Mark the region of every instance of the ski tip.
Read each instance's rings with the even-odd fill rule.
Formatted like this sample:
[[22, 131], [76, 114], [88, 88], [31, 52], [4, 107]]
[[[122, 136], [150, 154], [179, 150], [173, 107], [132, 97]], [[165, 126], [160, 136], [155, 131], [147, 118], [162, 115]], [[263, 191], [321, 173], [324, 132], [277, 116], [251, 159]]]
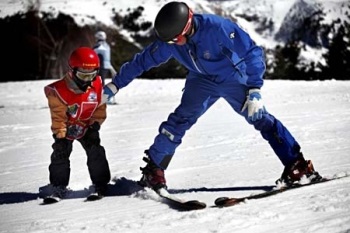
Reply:
[[215, 202], [214, 202], [217, 207], [221, 207], [232, 206], [243, 201], [245, 199], [241, 198], [232, 198], [224, 197], [220, 197], [216, 199]]
[[104, 197], [102, 195], [94, 194], [90, 194], [86, 199], [85, 201], [87, 202], [91, 201], [95, 201], [100, 200]]
[[183, 204], [188, 207], [189, 210], [198, 210], [203, 209], [207, 207], [206, 203], [198, 201], [199, 200], [190, 200], [192, 201], [188, 201], [184, 203]]
[[61, 199], [57, 197], [53, 197], [49, 196], [49, 197], [44, 198], [42, 204], [43, 205], [53, 204], [59, 202]]
[[216, 199], [214, 203], [215, 203], [215, 205], [219, 206], [226, 202], [229, 198], [227, 197], [220, 197]]

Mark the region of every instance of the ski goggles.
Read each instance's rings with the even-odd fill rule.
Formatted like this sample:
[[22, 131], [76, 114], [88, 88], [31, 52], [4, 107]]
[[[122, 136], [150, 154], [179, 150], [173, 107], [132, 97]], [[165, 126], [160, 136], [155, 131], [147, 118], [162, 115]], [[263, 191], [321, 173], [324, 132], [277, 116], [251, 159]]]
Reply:
[[178, 35], [172, 39], [166, 42], [170, 44], [179, 43], [183, 41], [185, 39], [186, 35], [190, 29], [192, 24], [193, 16], [193, 12], [190, 8], [189, 10], [188, 19], [186, 24], [182, 32]]
[[75, 70], [74, 73], [77, 78], [81, 80], [86, 82], [93, 81], [97, 74], [98, 70], [96, 70], [90, 71], [92, 70], [87, 71]]

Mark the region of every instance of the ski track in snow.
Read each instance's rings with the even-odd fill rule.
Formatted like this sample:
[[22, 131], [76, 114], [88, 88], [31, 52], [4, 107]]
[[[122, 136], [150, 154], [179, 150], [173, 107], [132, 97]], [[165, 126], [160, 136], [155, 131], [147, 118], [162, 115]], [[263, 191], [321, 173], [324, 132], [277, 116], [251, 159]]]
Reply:
[[[108, 107], [108, 117], [101, 130], [102, 143], [106, 150], [112, 175], [111, 194], [100, 201], [84, 202], [90, 183], [86, 165], [86, 157], [79, 143], [75, 142], [71, 159], [71, 172], [70, 187], [72, 191], [69, 198], [53, 205], [40, 205], [39, 188], [48, 184], [48, 167], [50, 159], [52, 139], [50, 129], [49, 111], [43, 89], [52, 80], [0, 83], [0, 167], [0, 232], [54, 232], [192, 232], [256, 232], [319, 233], [333, 232], [350, 233], [350, 177], [286, 192], [264, 199], [247, 201], [234, 207], [224, 208], [210, 208], [218, 196], [243, 196], [271, 189], [284, 168], [268, 145], [255, 130], [229, 108], [228, 104], [220, 100], [187, 132], [166, 173], [169, 190], [184, 199], [198, 199], [207, 203], [208, 209], [186, 212], [174, 210], [163, 204], [157, 195], [150, 190], [141, 190], [135, 183], [141, 176], [139, 168], [145, 164], [142, 160], [144, 150], [150, 146], [161, 122], [178, 106], [185, 80], [136, 80], [117, 94], [117, 105]], [[267, 109], [287, 126], [300, 143], [306, 158], [312, 160], [316, 169], [324, 176], [350, 174], [350, 82], [334, 81], [295, 82], [266, 80], [262, 92]]]

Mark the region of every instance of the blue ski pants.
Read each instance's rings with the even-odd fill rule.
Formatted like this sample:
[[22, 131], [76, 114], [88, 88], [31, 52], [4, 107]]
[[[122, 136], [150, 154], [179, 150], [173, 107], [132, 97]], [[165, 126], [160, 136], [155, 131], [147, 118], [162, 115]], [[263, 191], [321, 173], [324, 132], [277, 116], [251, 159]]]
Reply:
[[228, 102], [235, 112], [244, 117], [249, 124], [253, 125], [256, 130], [260, 131], [262, 136], [270, 145], [284, 166], [286, 166], [294, 162], [297, 156], [300, 151], [300, 147], [298, 143], [287, 129], [279, 120], [269, 113], [264, 114], [262, 119], [253, 122], [248, 119], [248, 115], [247, 108], [243, 113], [241, 110], [246, 100], [248, 87], [240, 83], [236, 80], [232, 80], [228, 79], [218, 84], [213, 80], [196, 75], [190, 73], [187, 78], [180, 105], [176, 108], [174, 112], [169, 115], [167, 120], [161, 123], [159, 129], [159, 133], [155, 138], [153, 145], [149, 148], [148, 155], [159, 167], [166, 169], [169, 164], [171, 159], [175, 152], [176, 148], [180, 145], [185, 134], [198, 119], [202, 115], [220, 98], [224, 98]]

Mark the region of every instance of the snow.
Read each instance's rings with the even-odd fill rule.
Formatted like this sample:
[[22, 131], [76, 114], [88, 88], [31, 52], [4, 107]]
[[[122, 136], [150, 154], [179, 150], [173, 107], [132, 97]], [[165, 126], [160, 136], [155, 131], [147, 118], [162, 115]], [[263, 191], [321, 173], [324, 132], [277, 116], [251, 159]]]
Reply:
[[[141, 176], [139, 168], [145, 164], [142, 160], [144, 150], [151, 145], [159, 125], [178, 106], [185, 80], [136, 80], [119, 92], [116, 97], [118, 105], [108, 106], [108, 117], [101, 130], [102, 143], [106, 150], [112, 175], [115, 181], [111, 181], [112, 194], [97, 202], [84, 202], [84, 197], [90, 184], [85, 155], [79, 143], [75, 142], [71, 159], [71, 172], [70, 187], [73, 191], [71, 198], [54, 205], [41, 205], [42, 200], [38, 196], [38, 189], [48, 184], [48, 167], [50, 159], [52, 139], [51, 135], [49, 111], [43, 89], [51, 80], [0, 83], [0, 192], [0, 232], [51, 232], [154, 232], [294, 232], [322, 233], [335, 232], [350, 232], [350, 178], [343, 179], [294, 190], [261, 200], [251, 200], [234, 207], [221, 209], [211, 208], [216, 198], [222, 196], [242, 196], [260, 192], [274, 185], [274, 181], [280, 176], [283, 167], [268, 145], [255, 130], [229, 108], [226, 102], [219, 100], [186, 134], [166, 172], [167, 183], [171, 192], [184, 199], [198, 199], [207, 203], [208, 209], [184, 212], [169, 208], [150, 190], [141, 190], [134, 184]], [[312, 160], [317, 171], [324, 176], [350, 174], [350, 82], [344, 81], [278, 81], [266, 80], [262, 92], [267, 109], [281, 120], [299, 141], [306, 158]]]

